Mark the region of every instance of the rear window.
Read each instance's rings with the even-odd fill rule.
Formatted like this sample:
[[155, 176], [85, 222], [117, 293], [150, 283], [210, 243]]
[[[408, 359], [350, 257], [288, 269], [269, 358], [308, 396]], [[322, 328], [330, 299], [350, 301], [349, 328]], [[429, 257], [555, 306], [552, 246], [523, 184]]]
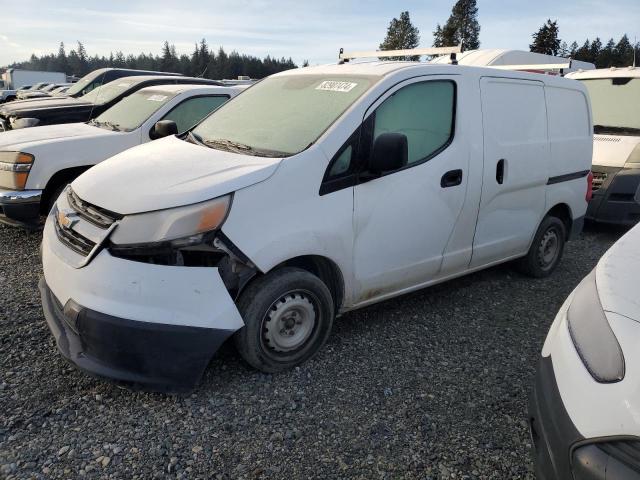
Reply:
[[547, 100], [548, 118], [549, 126], [549, 139], [591, 136], [591, 131], [587, 99], [581, 91], [547, 86], [545, 88]]

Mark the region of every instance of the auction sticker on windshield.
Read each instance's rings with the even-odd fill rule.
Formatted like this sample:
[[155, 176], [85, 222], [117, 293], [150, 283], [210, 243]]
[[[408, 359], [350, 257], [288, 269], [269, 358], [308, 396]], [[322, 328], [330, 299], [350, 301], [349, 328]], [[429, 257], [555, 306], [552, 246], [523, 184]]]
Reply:
[[357, 83], [348, 82], [340, 81], [333, 81], [327, 80], [329, 81], [324, 81], [317, 86], [315, 90], [320, 90], [340, 92], [350, 92], [353, 88], [357, 86]]

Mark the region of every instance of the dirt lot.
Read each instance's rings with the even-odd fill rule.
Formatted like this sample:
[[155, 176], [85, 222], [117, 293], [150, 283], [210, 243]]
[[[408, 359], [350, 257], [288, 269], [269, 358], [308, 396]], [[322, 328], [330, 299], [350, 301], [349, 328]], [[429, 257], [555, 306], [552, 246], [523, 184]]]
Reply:
[[0, 225], [0, 478], [372, 478], [532, 478], [526, 415], [526, 401], [540, 348], [550, 323], [565, 297], [622, 232], [591, 228], [567, 248], [562, 265], [549, 280], [535, 280], [521, 276], [505, 265], [355, 312], [338, 319], [326, 348], [315, 359], [287, 374], [263, 375], [247, 368], [230, 345], [225, 347], [212, 361], [199, 388], [189, 396], [173, 396], [133, 392], [81, 373], [61, 360], [41, 313], [37, 282], [41, 271], [38, 255], [40, 237]]

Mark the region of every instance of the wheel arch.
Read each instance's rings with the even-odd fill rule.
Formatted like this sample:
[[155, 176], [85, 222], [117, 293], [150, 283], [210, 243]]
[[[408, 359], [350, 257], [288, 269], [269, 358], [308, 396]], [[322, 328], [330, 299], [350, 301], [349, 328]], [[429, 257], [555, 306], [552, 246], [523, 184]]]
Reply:
[[565, 233], [566, 237], [565, 240], [567, 240], [571, 237], [571, 233], [573, 226], [573, 214], [569, 205], [565, 203], [558, 203], [550, 209], [547, 212], [545, 216], [553, 216], [561, 220], [565, 227], [566, 232]]
[[43, 191], [43, 194], [41, 202], [41, 207], [42, 213], [46, 214], [46, 206], [50, 204], [51, 197], [59, 186], [65, 182], [69, 182], [77, 177], [93, 166], [94, 165], [84, 165], [86, 166], [71, 167], [57, 171], [48, 181]]

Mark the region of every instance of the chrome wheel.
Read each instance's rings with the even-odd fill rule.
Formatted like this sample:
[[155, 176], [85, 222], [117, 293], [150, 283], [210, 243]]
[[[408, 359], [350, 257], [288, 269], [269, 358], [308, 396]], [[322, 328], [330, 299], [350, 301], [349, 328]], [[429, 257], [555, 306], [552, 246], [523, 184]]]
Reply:
[[311, 297], [305, 292], [296, 291], [286, 294], [272, 304], [264, 320], [263, 327], [263, 340], [268, 348], [277, 352], [290, 352], [301, 348], [312, 334], [316, 323], [316, 309]]
[[551, 267], [555, 262], [558, 256], [560, 248], [560, 241], [558, 232], [552, 228], [545, 232], [538, 248], [538, 262], [541, 268], [545, 269]]

